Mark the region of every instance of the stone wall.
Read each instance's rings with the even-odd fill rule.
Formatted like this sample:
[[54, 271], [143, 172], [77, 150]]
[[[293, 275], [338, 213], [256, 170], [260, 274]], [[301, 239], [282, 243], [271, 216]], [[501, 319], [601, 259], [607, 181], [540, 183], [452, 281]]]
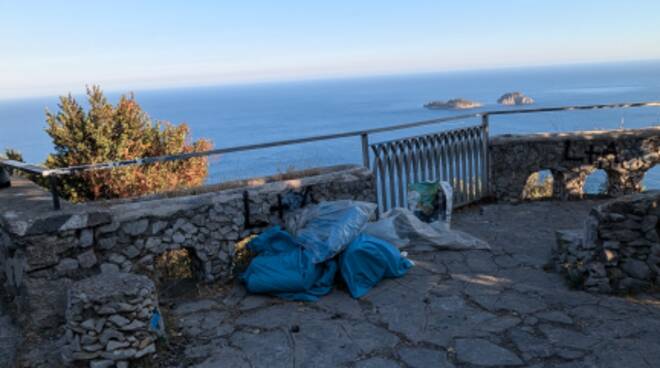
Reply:
[[531, 174], [543, 170], [550, 170], [554, 180], [553, 197], [559, 199], [573, 199], [582, 197], [586, 177], [598, 168], [604, 170], [608, 174], [607, 194], [614, 196], [641, 191], [641, 185], [644, 173], [660, 161], [660, 128], [648, 128], [631, 130], [597, 131], [567, 133], [523, 135], [505, 135], [492, 138], [489, 149], [491, 170], [491, 192], [498, 200], [522, 200], [522, 193], [528, 178]]
[[150, 356], [156, 352], [156, 341], [160, 330], [151, 326], [163, 327], [158, 306], [158, 297], [156, 288], [152, 280], [145, 276], [118, 272], [106, 272], [95, 276], [81, 280], [73, 284], [68, 293], [68, 303], [66, 311], [65, 344], [61, 350], [61, 354], [65, 362], [70, 364], [75, 362], [93, 367], [114, 367], [129, 366], [128, 361]]
[[[225, 281], [231, 277], [231, 264], [235, 243], [245, 237], [262, 231], [266, 227], [281, 223], [286, 212], [297, 207], [325, 200], [348, 199], [376, 201], [372, 173], [363, 167], [341, 166], [287, 174], [283, 176], [240, 181], [183, 193], [171, 197], [157, 196], [135, 200], [97, 202], [81, 205], [65, 204], [62, 211], [53, 211], [44, 207], [47, 202], [34, 200], [35, 207], [30, 209], [30, 202], [24, 202], [22, 207], [2, 208], [2, 203], [10, 203], [12, 199], [0, 202], [0, 261], [4, 270], [6, 289], [13, 299], [20, 322], [27, 330], [47, 331], [63, 324], [67, 290], [73, 282], [98, 274], [102, 270], [132, 272], [153, 276], [155, 258], [166, 251], [186, 248], [192, 256], [197, 276], [204, 281]], [[15, 192], [0, 191], [0, 196], [13, 195], [14, 202], [22, 195], [20, 189]]]
[[634, 292], [660, 286], [660, 225], [658, 220], [660, 216], [660, 191], [653, 191], [620, 197], [594, 208], [585, 223], [585, 229], [581, 231], [558, 231], [557, 246], [554, 252], [554, 258], [558, 268], [574, 286], [590, 291], [608, 293], [612, 292], [617, 293]]

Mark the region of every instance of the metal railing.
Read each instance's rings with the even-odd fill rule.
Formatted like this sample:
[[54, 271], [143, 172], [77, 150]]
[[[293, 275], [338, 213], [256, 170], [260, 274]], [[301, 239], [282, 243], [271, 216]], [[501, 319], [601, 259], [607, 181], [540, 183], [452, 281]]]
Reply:
[[[432, 142], [434, 149], [426, 148], [425, 167], [433, 166], [435, 176], [417, 176], [411, 171], [412, 178], [449, 178], [449, 169], [446, 176], [438, 175], [438, 165], [451, 162], [448, 158], [451, 151], [463, 156], [463, 145], [474, 147], [479, 146], [478, 151], [468, 151], [464, 167], [463, 161], [453, 161], [453, 165], [459, 164], [457, 171], [453, 171], [455, 189], [460, 183], [459, 194], [462, 198], [457, 204], [463, 204], [488, 194], [488, 157], [487, 153], [489, 122], [489, 116], [494, 115], [601, 109], [650, 107], [660, 107], [660, 101], [647, 102], [585, 105], [493, 111], [465, 114], [383, 127], [269, 142], [181, 154], [150, 157], [111, 162], [90, 164], [50, 169], [37, 165], [8, 160], [0, 160], [0, 170], [17, 170], [48, 179], [55, 209], [60, 209], [59, 195], [57, 191], [59, 177], [87, 171], [105, 170], [128, 166], [143, 165], [201, 157], [262, 149], [266, 148], [360, 136], [362, 148], [362, 161], [364, 166], [370, 167], [370, 150], [382, 152], [387, 145], [394, 147], [429, 147]], [[474, 118], [482, 118], [479, 125], [434, 135], [406, 138], [397, 146], [394, 141], [377, 143], [370, 146], [369, 135], [464, 120]], [[457, 179], [456, 174], [468, 174], [468, 166], [471, 173], [467, 180]], [[400, 195], [390, 203], [404, 205]], [[473, 157], [473, 163], [469, 165], [469, 157], [475, 152], [479, 153], [478, 157]], [[422, 162], [421, 155], [414, 153], [419, 158], [416, 162]], [[450, 144], [450, 147], [442, 147], [443, 144]], [[377, 188], [381, 192], [386, 188]], [[391, 195], [392, 188], [387, 188]], [[399, 188], [398, 193], [405, 188]]]
[[381, 212], [397, 207], [407, 207], [407, 189], [411, 183], [423, 181], [436, 181], [441, 180], [449, 182], [453, 189], [453, 202], [455, 206], [461, 206], [478, 200], [487, 195], [486, 185], [489, 181], [487, 168], [488, 120], [484, 118], [482, 124], [436, 133], [376, 143], [370, 146], [374, 157], [372, 166], [377, 186], [378, 205]]

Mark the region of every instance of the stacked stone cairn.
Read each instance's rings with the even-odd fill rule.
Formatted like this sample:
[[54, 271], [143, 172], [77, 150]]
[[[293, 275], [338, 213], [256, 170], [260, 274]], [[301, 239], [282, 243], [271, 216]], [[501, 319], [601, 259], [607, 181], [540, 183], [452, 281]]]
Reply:
[[78, 364], [89, 363], [89, 367], [127, 367], [129, 361], [152, 355], [156, 352], [156, 341], [159, 331], [151, 327], [152, 317], [159, 318], [157, 297], [155, 285], [148, 277], [135, 274], [116, 272], [106, 272], [74, 283], [68, 294], [66, 314], [65, 338], [67, 342], [62, 354], [65, 362]]
[[587, 220], [583, 231], [558, 231], [557, 242], [553, 257], [558, 270], [564, 274], [572, 286], [594, 292], [609, 293], [628, 293], [646, 290], [660, 286], [660, 239], [658, 234], [660, 213], [660, 191], [652, 191], [643, 193], [624, 196], [597, 207], [592, 210]]

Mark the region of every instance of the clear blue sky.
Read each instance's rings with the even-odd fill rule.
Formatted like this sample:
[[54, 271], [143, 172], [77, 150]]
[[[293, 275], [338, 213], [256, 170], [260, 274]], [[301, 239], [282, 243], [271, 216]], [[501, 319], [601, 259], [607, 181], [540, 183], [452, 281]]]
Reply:
[[266, 1], [172, 1], [74, 0], [60, 1], [0, 0], [0, 97], [59, 94], [81, 91], [85, 84], [98, 83], [108, 90], [119, 90], [361, 75], [403, 73], [513, 66], [650, 59], [660, 59], [660, 1], [609, 0], [499, 1], [490, 0], [442, 1], [402, 0]]

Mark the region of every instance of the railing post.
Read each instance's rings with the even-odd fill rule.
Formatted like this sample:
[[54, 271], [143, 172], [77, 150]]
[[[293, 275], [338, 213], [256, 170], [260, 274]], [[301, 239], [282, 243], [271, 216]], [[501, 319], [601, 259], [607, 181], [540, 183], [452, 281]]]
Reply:
[[48, 177], [49, 183], [52, 196], [53, 206], [54, 210], [60, 210], [61, 208], [60, 201], [58, 193], [58, 180], [56, 175], [53, 175]]
[[490, 195], [490, 183], [489, 142], [489, 117], [487, 113], [481, 115], [482, 121], [481, 125], [482, 131], [482, 148], [483, 152], [482, 169], [482, 186], [483, 190], [482, 197], [486, 197]]
[[11, 180], [9, 172], [4, 166], [0, 166], [0, 189], [5, 188], [11, 187]]
[[360, 134], [361, 138], [362, 150], [363, 165], [364, 167], [369, 168], [370, 168], [369, 152], [369, 146], [368, 133], [364, 132]]

